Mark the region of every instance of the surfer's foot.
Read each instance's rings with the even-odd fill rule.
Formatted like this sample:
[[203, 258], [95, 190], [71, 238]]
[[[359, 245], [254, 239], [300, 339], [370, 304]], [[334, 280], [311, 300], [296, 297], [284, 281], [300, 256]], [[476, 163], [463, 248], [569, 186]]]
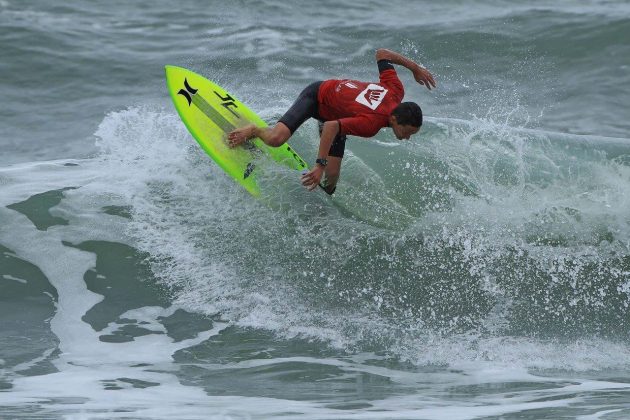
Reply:
[[231, 148], [235, 147], [241, 144], [247, 140], [254, 137], [254, 133], [256, 126], [254, 125], [250, 125], [248, 126], [234, 130], [228, 134], [228, 143]]

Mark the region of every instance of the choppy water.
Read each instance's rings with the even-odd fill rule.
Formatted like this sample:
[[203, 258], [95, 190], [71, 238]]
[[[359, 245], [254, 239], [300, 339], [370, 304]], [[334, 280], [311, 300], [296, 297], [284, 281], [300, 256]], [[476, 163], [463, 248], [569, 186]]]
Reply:
[[[622, 419], [630, 416], [630, 123], [627, 117], [630, 93], [630, 7], [624, 2], [534, 2], [524, 6], [495, 0], [473, 5], [452, 1], [431, 4], [399, 2], [274, 2], [164, 2], [52, 3], [8, 0], [0, 1], [0, 93], [0, 418], [361, 418], [404, 419], [541, 418]], [[434, 93], [414, 84], [409, 73], [400, 68], [408, 99], [421, 102], [428, 119], [419, 137], [401, 144], [386, 130], [372, 140], [350, 139], [336, 197], [303, 191], [294, 173], [270, 166], [263, 181], [268, 199], [257, 201], [228, 179], [199, 149], [175, 113], [164, 87], [163, 64], [190, 67], [225, 86], [272, 123], [306, 83], [331, 77], [376, 78], [373, 51], [380, 46], [400, 51], [431, 68], [440, 84]], [[315, 155], [317, 127], [309, 122], [290, 141], [305, 158]]]

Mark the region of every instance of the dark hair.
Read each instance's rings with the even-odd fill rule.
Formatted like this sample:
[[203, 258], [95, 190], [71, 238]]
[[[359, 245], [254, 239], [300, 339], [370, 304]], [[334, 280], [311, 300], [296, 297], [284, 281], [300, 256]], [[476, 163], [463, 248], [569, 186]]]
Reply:
[[419, 105], [413, 102], [402, 102], [392, 111], [392, 115], [394, 115], [398, 124], [403, 125], [410, 125], [414, 127], [418, 127], [422, 126], [423, 120], [423, 116], [422, 111]]

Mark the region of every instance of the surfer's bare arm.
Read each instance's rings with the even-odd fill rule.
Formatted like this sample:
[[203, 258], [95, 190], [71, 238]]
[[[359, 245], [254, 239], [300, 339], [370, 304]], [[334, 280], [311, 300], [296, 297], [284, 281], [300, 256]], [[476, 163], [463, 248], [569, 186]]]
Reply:
[[406, 68], [412, 72], [416, 81], [420, 84], [426, 86], [429, 90], [436, 87], [436, 83], [431, 73], [424, 67], [410, 59], [400, 54], [387, 49], [378, 49], [376, 52], [376, 61], [387, 60], [394, 64], [400, 65]]
[[[320, 140], [320, 144], [317, 157], [327, 159], [329, 151], [334, 140], [340, 129], [339, 121], [328, 121], [324, 123]], [[308, 172], [302, 176], [301, 180], [303, 185], [310, 190], [312, 190], [316, 188], [320, 182], [325, 169], [325, 167], [319, 164], [315, 164], [315, 166]]]

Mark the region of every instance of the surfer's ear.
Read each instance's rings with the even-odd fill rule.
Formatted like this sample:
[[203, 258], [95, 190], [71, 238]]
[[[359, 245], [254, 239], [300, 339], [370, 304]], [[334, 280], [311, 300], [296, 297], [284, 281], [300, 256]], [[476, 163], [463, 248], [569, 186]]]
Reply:
[[393, 126], [398, 124], [398, 122], [396, 116], [392, 114], [390, 114], [389, 119], [389, 126], [391, 127], [395, 127]]

